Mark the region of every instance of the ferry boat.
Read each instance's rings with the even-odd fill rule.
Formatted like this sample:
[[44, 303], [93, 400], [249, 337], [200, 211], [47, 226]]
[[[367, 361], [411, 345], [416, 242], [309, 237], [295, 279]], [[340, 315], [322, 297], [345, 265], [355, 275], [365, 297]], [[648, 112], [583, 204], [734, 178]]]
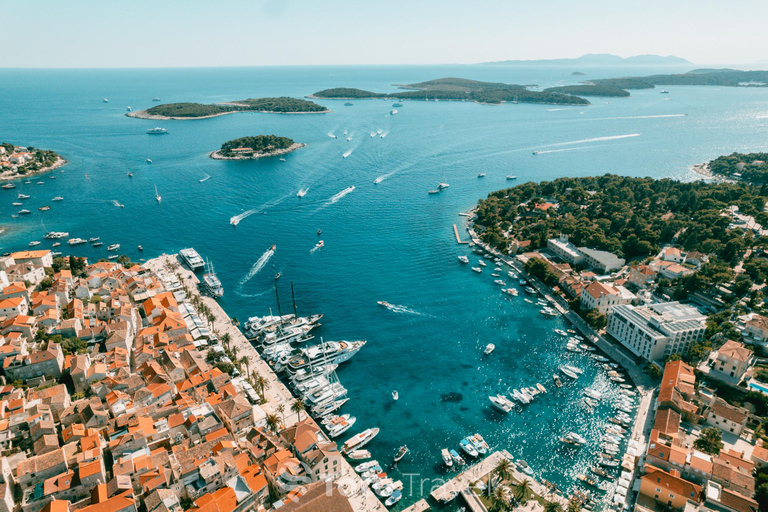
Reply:
[[69, 232], [57, 232], [53, 231], [45, 234], [44, 237], [46, 239], [60, 239], [69, 236]]
[[448, 450], [449, 449], [442, 449], [441, 452], [441, 456], [445, 465], [448, 467], [452, 467], [453, 465], [453, 461], [451, 455]]
[[16, 187], [16, 185], [12, 183], [9, 183], [2, 186], [3, 189], [15, 189]]
[[343, 445], [340, 451], [345, 454], [348, 452], [361, 448], [367, 444], [378, 435], [380, 428], [371, 428], [360, 433], [347, 440]]
[[205, 267], [205, 262], [199, 254], [194, 248], [185, 248], [180, 250], [178, 254], [190, 269], [194, 271]]
[[109, 245], [107, 248], [108, 251], [115, 251], [120, 249], [120, 244], [111, 244], [113, 245]]
[[223, 296], [224, 290], [222, 284], [220, 280], [215, 273], [213, 266], [213, 264], [209, 262], [208, 265], [208, 270], [203, 276], [202, 283], [207, 292], [215, 298], [219, 298]]
[[469, 262], [469, 258], [468, 260], [467, 256], [461, 255], [459, 257], [458, 255], [458, 259], [461, 263], [468, 264]]
[[406, 445], [402, 445], [398, 450], [395, 456], [394, 457], [394, 463], [398, 462], [404, 458], [405, 456], [409, 451], [408, 447]]
[[169, 130], [160, 127], [156, 127], [147, 130], [147, 134], [167, 134]]
[[73, 238], [68, 240], [68, 244], [71, 246], [84, 244], [87, 243], [87, 240], [80, 238]]

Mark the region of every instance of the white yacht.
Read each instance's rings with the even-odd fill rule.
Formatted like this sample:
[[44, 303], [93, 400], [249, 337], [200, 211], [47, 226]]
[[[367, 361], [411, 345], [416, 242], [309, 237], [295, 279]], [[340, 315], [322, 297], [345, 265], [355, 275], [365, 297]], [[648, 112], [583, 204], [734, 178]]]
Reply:
[[202, 283], [205, 289], [209, 294], [215, 298], [219, 298], [223, 296], [224, 290], [221, 282], [215, 273], [212, 263], [209, 262], [207, 272], [203, 276]]
[[115, 251], [120, 249], [120, 244], [111, 244], [113, 245], [109, 245], [107, 248], [108, 251]]
[[458, 259], [461, 263], [468, 264], [469, 262], [469, 258], [468, 260], [467, 256], [461, 255], [459, 257], [458, 255]]
[[195, 271], [200, 268], [205, 268], [205, 262], [199, 254], [194, 248], [185, 248], [180, 250], [178, 254], [191, 270]]
[[32, 241], [28, 243], [29, 248], [30, 247], [34, 247], [39, 245], [42, 243], [39, 241]]
[[59, 196], [52, 198], [52, 201], [63, 201], [64, 198], [60, 196]]
[[291, 358], [287, 363], [288, 370], [292, 374], [301, 369], [310, 366], [320, 365], [329, 363], [336, 364], [340, 364], [348, 360], [358, 352], [365, 344], [365, 340], [358, 341], [334, 341], [324, 342], [319, 345], [302, 349], [300, 354]]
[[489, 343], [485, 348], [484, 350], [484, 354], [487, 355], [491, 354], [495, 349], [495, 345], [493, 343]]
[[80, 238], [73, 238], [68, 240], [68, 244], [71, 246], [83, 244], [87, 244], [87, 240]]
[[167, 134], [169, 130], [159, 127], [154, 127], [156, 128], [149, 129], [147, 130], [147, 134]]
[[70, 235], [69, 234], [68, 232], [57, 232], [53, 231], [45, 234], [44, 237], [46, 239], [60, 239], [65, 238]]
[[390, 113], [391, 115], [395, 115], [399, 112], [395, 109], [394, 109], [393, 110], [392, 109]]
[[518, 177], [514, 175], [507, 175], [506, 178], [508, 180], [514, 180]]
[[441, 451], [441, 455], [444, 463], [447, 467], [451, 467], [453, 466], [453, 462], [450, 454], [448, 450], [446, 449], [442, 449]]
[[341, 448], [341, 453], [346, 453], [360, 448], [364, 446], [377, 436], [380, 430], [379, 428], [370, 428], [354, 436], [346, 441]]

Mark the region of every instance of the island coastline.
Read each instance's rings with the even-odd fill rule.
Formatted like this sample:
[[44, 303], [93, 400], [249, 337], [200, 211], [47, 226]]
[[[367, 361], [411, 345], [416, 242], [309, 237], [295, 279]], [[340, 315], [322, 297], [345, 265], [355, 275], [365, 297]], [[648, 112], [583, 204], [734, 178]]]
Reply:
[[293, 143], [290, 147], [283, 149], [279, 149], [265, 153], [255, 153], [250, 156], [241, 155], [225, 156], [221, 154], [221, 149], [210, 152], [209, 157], [215, 160], [254, 160], [267, 157], [280, 156], [290, 153], [306, 146], [304, 143]]
[[28, 178], [48, 173], [61, 167], [68, 163], [68, 161], [57, 154], [57, 161], [53, 164], [35, 171], [30, 172], [23, 174], [6, 175], [0, 174], [0, 182], [11, 181]]

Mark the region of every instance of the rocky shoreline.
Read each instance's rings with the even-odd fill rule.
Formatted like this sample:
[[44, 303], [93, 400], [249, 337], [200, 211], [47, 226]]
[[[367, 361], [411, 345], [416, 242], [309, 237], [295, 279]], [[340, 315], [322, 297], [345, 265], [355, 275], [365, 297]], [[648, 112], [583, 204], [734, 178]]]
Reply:
[[293, 143], [290, 147], [273, 151], [266, 153], [253, 154], [252, 156], [244, 156], [240, 155], [234, 156], [225, 156], [220, 153], [221, 150], [217, 150], [209, 153], [209, 157], [216, 160], [253, 160], [268, 157], [285, 155], [306, 146], [304, 143]]
[[273, 114], [284, 114], [289, 115], [294, 114], [298, 115], [309, 114], [323, 114], [331, 112], [331, 110], [320, 111], [316, 112], [283, 112], [275, 111], [253, 110], [237, 110], [196, 117], [188, 117], [168, 116], [148, 114], [146, 110], [139, 111], [124, 113], [125, 116], [138, 119], [155, 120], [194, 120], [207, 119], [235, 113], [249, 112]]
[[68, 162], [60, 156], [58, 156], [57, 161], [53, 165], [31, 172], [24, 174], [14, 173], [16, 174], [10, 175], [0, 174], [0, 182], [5, 181], [11, 181], [19, 179], [23, 179], [28, 178], [46, 173], [52, 171], [61, 167]]

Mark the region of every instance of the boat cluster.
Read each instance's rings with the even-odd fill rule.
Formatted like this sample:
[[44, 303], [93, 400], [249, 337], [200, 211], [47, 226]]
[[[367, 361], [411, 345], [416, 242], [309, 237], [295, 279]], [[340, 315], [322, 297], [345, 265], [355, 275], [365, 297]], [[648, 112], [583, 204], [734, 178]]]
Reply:
[[538, 395], [547, 393], [546, 389], [542, 384], [538, 383], [534, 386], [517, 389], [513, 389], [509, 394], [510, 399], [506, 395], [500, 394], [488, 397], [493, 407], [505, 413], [509, 413], [514, 408], [515, 404], [526, 405], [532, 402]]
[[386, 474], [376, 460], [372, 460], [358, 465], [354, 468], [356, 472], [360, 474], [365, 484], [369, 486], [380, 498], [386, 498], [385, 505], [389, 507], [394, 505], [399, 502], [402, 497], [403, 483], [399, 480], [395, 481]]
[[[485, 455], [489, 452], [489, 446], [482, 436], [478, 433], [465, 437], [460, 441], [459, 446], [466, 455], [475, 459]], [[454, 466], [458, 467], [466, 464], [467, 460], [463, 457], [454, 449], [443, 448], [441, 454], [444, 465], [449, 468]]]

